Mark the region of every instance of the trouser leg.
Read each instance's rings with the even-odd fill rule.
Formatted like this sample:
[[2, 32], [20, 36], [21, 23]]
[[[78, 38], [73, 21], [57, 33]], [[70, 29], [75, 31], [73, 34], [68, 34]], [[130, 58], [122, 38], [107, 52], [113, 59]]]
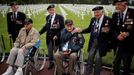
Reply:
[[63, 61], [62, 61], [64, 58], [64, 54], [63, 56], [62, 52], [57, 52], [54, 54], [54, 58], [56, 62], [57, 68], [57, 74], [59, 75], [63, 75], [61, 74], [65, 73], [65, 71], [63, 65]]
[[18, 53], [19, 48], [13, 47], [10, 52], [9, 56], [7, 60], [7, 64], [12, 65], [14, 65], [14, 62]]
[[74, 71], [74, 67], [76, 66], [77, 58], [77, 53], [71, 53], [69, 57], [70, 61], [69, 62], [69, 67], [68, 68], [70, 75], [74, 75], [75, 74]]
[[102, 58], [100, 55], [99, 50], [97, 50], [96, 53], [96, 58], [94, 71], [94, 75], [100, 75], [101, 70], [101, 66]]

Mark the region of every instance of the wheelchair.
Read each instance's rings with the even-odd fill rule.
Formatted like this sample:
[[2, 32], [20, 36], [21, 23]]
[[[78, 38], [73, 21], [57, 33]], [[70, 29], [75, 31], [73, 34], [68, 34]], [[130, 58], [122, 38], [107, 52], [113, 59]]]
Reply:
[[33, 48], [31, 48], [26, 56], [25, 55], [24, 61], [24, 65], [23, 74], [26, 75], [33, 75], [33, 70], [35, 69], [37, 71], [41, 71], [45, 66], [46, 61], [45, 57], [46, 59], [45, 51], [43, 49], [39, 49], [39, 47], [41, 42], [39, 39], [37, 43]]
[[0, 45], [0, 63], [2, 63], [5, 59], [5, 53], [6, 47], [5, 49], [5, 44], [4, 40], [3, 35], [1, 35], [1, 39], [0, 42], [1, 40]]
[[[78, 51], [78, 55], [77, 62], [74, 68], [75, 74], [76, 75], [84, 75], [85, 73], [85, 68], [83, 56], [83, 50], [79, 50], [81, 51]], [[66, 71], [67, 68], [68, 70], [68, 66], [67, 66], [69, 61], [68, 57], [66, 60], [66, 57], [64, 61], [63, 59], [63, 65]], [[55, 66], [54, 75], [57, 75], [57, 66]]]

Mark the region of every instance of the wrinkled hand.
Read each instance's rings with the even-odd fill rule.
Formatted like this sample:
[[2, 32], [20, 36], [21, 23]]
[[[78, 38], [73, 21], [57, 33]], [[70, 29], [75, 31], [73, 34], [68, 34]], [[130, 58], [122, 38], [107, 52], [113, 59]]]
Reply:
[[82, 31], [82, 29], [78, 28], [76, 28], [76, 31], [79, 33], [83, 32]]
[[117, 39], [121, 41], [122, 41], [127, 37], [129, 36], [129, 32], [122, 32], [122, 33], [118, 35]]
[[76, 28], [71, 32], [72, 34], [76, 33], [80, 33], [82, 30], [80, 28]]
[[119, 41], [123, 41], [125, 39], [120, 33], [117, 38]]
[[122, 32], [121, 35], [125, 38], [129, 36], [129, 32]]
[[58, 38], [59, 37], [55, 36], [54, 35], [53, 40], [57, 40]]

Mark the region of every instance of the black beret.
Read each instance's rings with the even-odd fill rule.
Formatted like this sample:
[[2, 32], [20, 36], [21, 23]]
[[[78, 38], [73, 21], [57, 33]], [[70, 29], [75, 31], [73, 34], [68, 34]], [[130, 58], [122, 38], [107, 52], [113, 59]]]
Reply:
[[12, 2], [11, 1], [10, 6], [17, 5], [18, 5], [17, 2]]
[[51, 8], [55, 8], [55, 5], [51, 4], [53, 5], [49, 5], [47, 9], [48, 10]]
[[73, 25], [73, 21], [71, 19], [67, 19], [66, 21], [65, 19], [65, 25]]
[[97, 6], [93, 8], [92, 11], [101, 10], [104, 8], [101, 6]]
[[116, 4], [114, 3], [120, 2], [124, 2], [128, 0], [115, 0], [113, 3], [114, 6]]
[[24, 23], [29, 24], [29, 23], [33, 23], [32, 19], [28, 18], [26, 18], [24, 22]]

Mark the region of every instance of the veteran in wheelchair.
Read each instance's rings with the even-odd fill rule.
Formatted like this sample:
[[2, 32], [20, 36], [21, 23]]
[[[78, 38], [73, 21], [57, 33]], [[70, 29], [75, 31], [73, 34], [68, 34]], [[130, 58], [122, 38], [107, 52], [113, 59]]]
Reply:
[[[78, 55], [84, 44], [85, 40], [82, 34], [75, 33], [77, 32], [77, 28], [76, 30], [73, 24], [73, 21], [69, 19], [65, 21], [65, 27], [61, 32], [61, 39], [60, 37], [61, 42], [60, 46], [59, 51], [58, 51], [54, 54], [54, 58], [57, 66], [56, 67], [56, 73], [54, 74], [59, 75], [77, 75], [79, 74], [75, 74], [75, 66], [77, 63], [79, 55], [78, 57]], [[68, 62], [68, 68], [66, 72], [65, 68], [64, 63], [64, 59], [69, 59]]]
[[14, 73], [13, 68], [14, 65], [17, 66], [17, 69], [14, 75], [23, 75], [23, 70], [22, 70], [24, 63], [24, 58], [26, 54], [27, 54], [29, 49], [33, 47], [38, 41], [39, 37], [39, 35], [38, 31], [34, 28], [33, 27], [33, 23], [32, 19], [27, 18], [26, 20], [25, 18], [25, 21], [24, 28], [21, 29], [17, 38], [16, 39], [15, 44], [14, 42], [14, 47], [11, 49], [10, 54], [7, 60], [7, 64], [9, 64], [9, 65], [5, 73], [1, 74], [4, 75], [12, 75]]

